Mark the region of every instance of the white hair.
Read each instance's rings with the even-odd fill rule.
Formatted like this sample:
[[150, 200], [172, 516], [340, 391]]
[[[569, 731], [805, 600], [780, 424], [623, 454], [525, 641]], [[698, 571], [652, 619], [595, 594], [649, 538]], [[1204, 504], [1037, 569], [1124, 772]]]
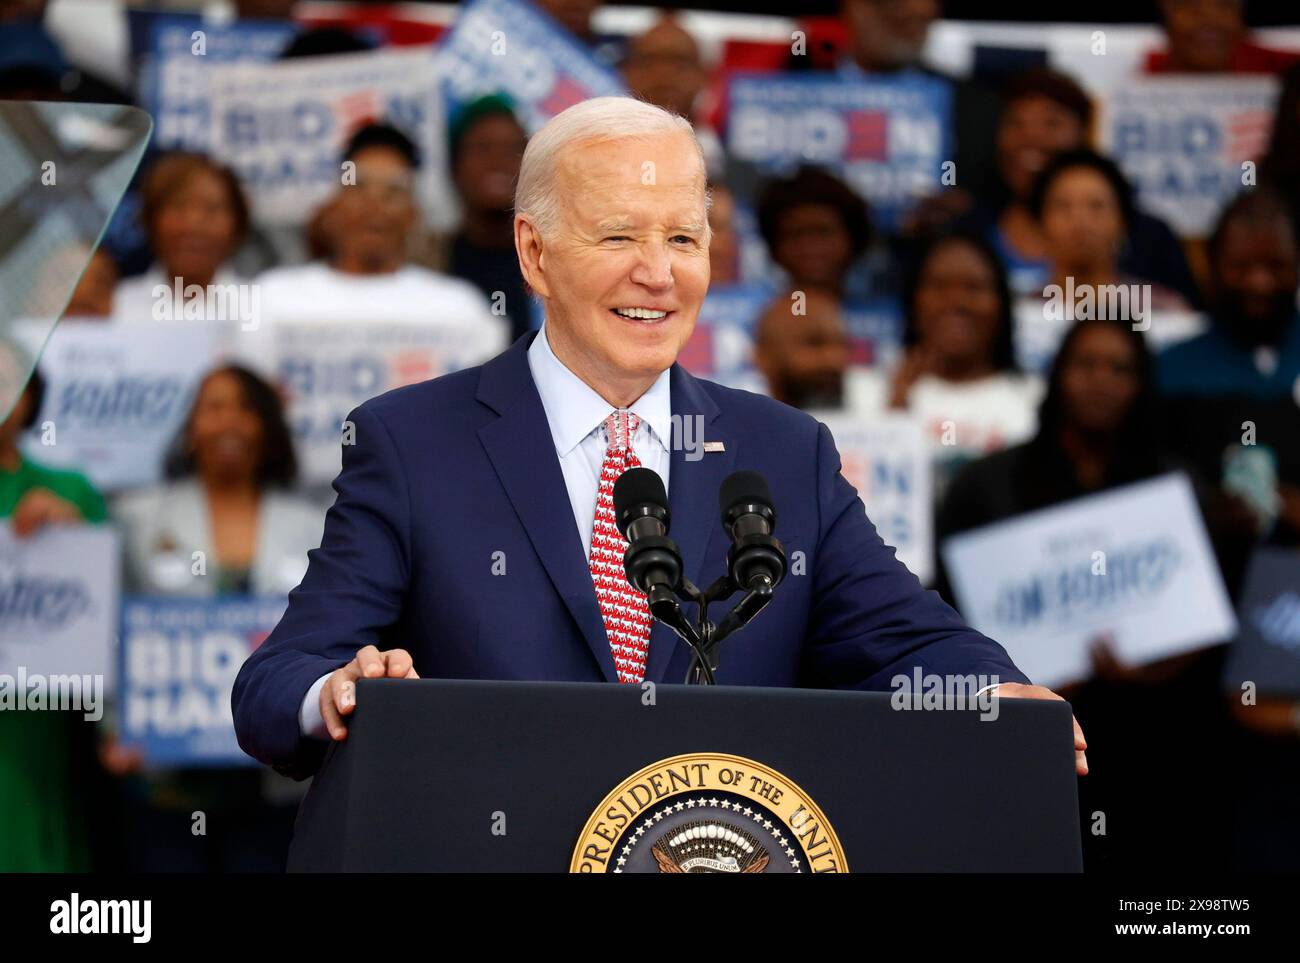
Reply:
[[[526, 217], [545, 238], [551, 236], [559, 219], [559, 202], [554, 186], [558, 155], [564, 148], [578, 144], [635, 138], [645, 138], [677, 133], [688, 135], [699, 157], [702, 172], [707, 171], [704, 156], [690, 121], [665, 109], [628, 96], [606, 96], [585, 100], [569, 107], [552, 118], [530, 138], [523, 156], [515, 196], [515, 213]], [[706, 192], [706, 212], [709, 199]]]

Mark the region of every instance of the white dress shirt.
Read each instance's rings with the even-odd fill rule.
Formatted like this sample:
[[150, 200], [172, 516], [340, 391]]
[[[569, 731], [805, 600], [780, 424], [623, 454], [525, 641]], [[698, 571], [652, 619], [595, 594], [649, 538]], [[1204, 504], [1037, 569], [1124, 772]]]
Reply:
[[[542, 403], [585, 554], [589, 556], [599, 479], [607, 444], [601, 425], [616, 409], [563, 364], [551, 350], [544, 325], [528, 349], [527, 361]], [[643, 395], [628, 408], [641, 421], [632, 439], [632, 448], [642, 466], [657, 472], [668, 489], [671, 435], [670, 369], [666, 369]], [[320, 710], [320, 693], [331, 672], [316, 681], [306, 695], [300, 709], [300, 726], [302, 733], [322, 738], [327, 736]]]
[[[603, 422], [615, 409], [560, 361], [551, 350], [544, 326], [528, 350], [528, 363], [542, 402], [584, 550], [589, 555], [600, 473], [607, 445], [602, 428]], [[642, 466], [656, 472], [668, 488], [671, 435], [670, 370], [665, 369], [651, 387], [628, 409], [641, 420], [632, 439], [632, 449]]]

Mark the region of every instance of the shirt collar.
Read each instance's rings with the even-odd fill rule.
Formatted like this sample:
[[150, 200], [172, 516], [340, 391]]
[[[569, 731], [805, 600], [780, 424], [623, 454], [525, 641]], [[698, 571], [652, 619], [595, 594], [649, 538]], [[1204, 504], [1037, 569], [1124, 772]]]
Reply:
[[[565, 457], [608, 417], [614, 408], [562, 363], [551, 350], [544, 324], [528, 349], [528, 363], [542, 403], [558, 456]], [[671, 419], [670, 368], [664, 370], [651, 386], [630, 408], [649, 428], [652, 436], [665, 452], [669, 451]]]

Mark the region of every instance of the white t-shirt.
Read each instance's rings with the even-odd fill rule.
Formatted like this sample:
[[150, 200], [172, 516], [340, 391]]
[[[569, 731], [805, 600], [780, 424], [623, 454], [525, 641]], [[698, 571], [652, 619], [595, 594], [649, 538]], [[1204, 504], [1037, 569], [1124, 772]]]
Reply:
[[[185, 320], [198, 311], [205, 320], [241, 320], [241, 310], [249, 305], [248, 292], [238, 290], [246, 282], [226, 266], [219, 267], [201, 302], [197, 302], [183, 286], [177, 293], [175, 279], [165, 277], [161, 265], [154, 263], [142, 274], [119, 281], [114, 291], [112, 317], [113, 321], [129, 323], [154, 323]], [[158, 286], [166, 288], [166, 294], [159, 298]]]
[[406, 265], [391, 273], [376, 275], [358, 275], [337, 270], [322, 261], [300, 265], [270, 269], [257, 278], [262, 322], [295, 321], [343, 321], [361, 323], [369, 320], [461, 325], [472, 322], [500, 332], [499, 346], [504, 348], [510, 331], [506, 318], [493, 315], [483, 294], [468, 281], [443, 275], [415, 265]]
[[[918, 379], [909, 390], [907, 411], [920, 422], [931, 446], [938, 488], [965, 462], [1031, 438], [1037, 427], [1037, 410], [1044, 391], [1043, 381], [1035, 376], [999, 373], [972, 382], [951, 382], [928, 374]], [[890, 374], [876, 369], [853, 368], [846, 372], [844, 390], [845, 408], [868, 417], [878, 416], [889, 410]]]

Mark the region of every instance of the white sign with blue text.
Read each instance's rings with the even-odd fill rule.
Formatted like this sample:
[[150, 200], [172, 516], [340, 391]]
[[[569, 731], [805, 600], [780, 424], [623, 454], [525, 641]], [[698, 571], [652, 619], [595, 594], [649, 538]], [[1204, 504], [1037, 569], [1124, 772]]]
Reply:
[[896, 549], [898, 558], [925, 584], [932, 579], [934, 573], [931, 456], [922, 427], [916, 420], [902, 414], [864, 420], [860, 415], [814, 413], [830, 430], [841, 458], [841, 472], [862, 498], [868, 516], [885, 542]]
[[285, 414], [294, 440], [302, 481], [308, 486], [329, 484], [341, 469], [342, 445], [353, 444], [355, 431], [346, 424], [347, 415], [360, 404], [387, 391], [483, 363], [500, 351], [501, 330], [475, 317], [460, 323], [431, 324], [363, 319], [352, 321], [281, 321], [238, 343], [235, 355], [278, 385], [285, 396]]
[[1223, 204], [1246, 186], [1256, 184], [1258, 175], [1253, 166], [1268, 147], [1279, 84], [1275, 76], [1215, 76], [1211, 79], [1179, 78], [1137, 78], [1111, 92], [1105, 103], [1101, 128], [1104, 145], [1132, 182], [1141, 206], [1166, 220], [1183, 237], [1207, 237]]
[[119, 577], [119, 541], [112, 528], [89, 525], [52, 525], [26, 539], [17, 538], [8, 524], [0, 526], [0, 673], [12, 675], [23, 669], [27, 676], [107, 676], [110, 668], [110, 653], [116, 627]]
[[447, 194], [444, 154], [445, 131], [434, 50], [428, 46], [266, 63], [240, 63], [216, 66], [211, 70], [212, 155], [235, 170], [250, 196], [259, 224], [288, 225], [303, 223], [313, 209], [346, 183], [341, 154], [350, 136], [366, 122], [383, 122], [397, 127], [415, 142], [421, 155], [419, 194], [426, 217], [433, 222]]
[[485, 94], [505, 93], [513, 100], [528, 131], [533, 132], [565, 108], [589, 98], [626, 93], [619, 76], [596, 60], [578, 40], [568, 33], [534, 5], [516, 0], [476, 0], [460, 7], [456, 21], [439, 48], [445, 96], [451, 108]]
[[218, 24], [194, 16], [153, 13], [146, 28], [146, 47], [141, 53], [140, 100], [154, 119], [154, 147], [205, 152], [210, 145], [212, 129], [210, 82], [216, 65], [243, 62], [268, 62], [276, 59], [298, 30], [292, 22], [260, 19]]
[[231, 702], [233, 684], [243, 662], [267, 637], [287, 607], [284, 598], [179, 599], [135, 597], [123, 599], [118, 697], [120, 738], [124, 744], [140, 746], [148, 763], [155, 765], [213, 766], [254, 764], [239, 748], [234, 730]]
[[42, 465], [80, 470], [103, 492], [154, 483], [161, 478], [165, 453], [184, 423], [195, 388], [210, 363], [220, 337], [218, 325], [205, 323], [170, 325], [146, 321], [140, 324], [63, 320], [52, 333], [41, 357], [40, 367], [47, 386], [42, 408], [22, 443], [24, 452]]
[[1022, 671], [1037, 683], [1052, 686], [1083, 680], [1090, 674], [1089, 648], [1095, 639], [1108, 635], [1117, 658], [1130, 665], [1146, 664], [1229, 639], [1237, 629], [1235, 619], [1188, 477], [1174, 473], [1081, 498], [954, 536], [940, 546], [961, 611], [972, 626], [1002, 644]]

